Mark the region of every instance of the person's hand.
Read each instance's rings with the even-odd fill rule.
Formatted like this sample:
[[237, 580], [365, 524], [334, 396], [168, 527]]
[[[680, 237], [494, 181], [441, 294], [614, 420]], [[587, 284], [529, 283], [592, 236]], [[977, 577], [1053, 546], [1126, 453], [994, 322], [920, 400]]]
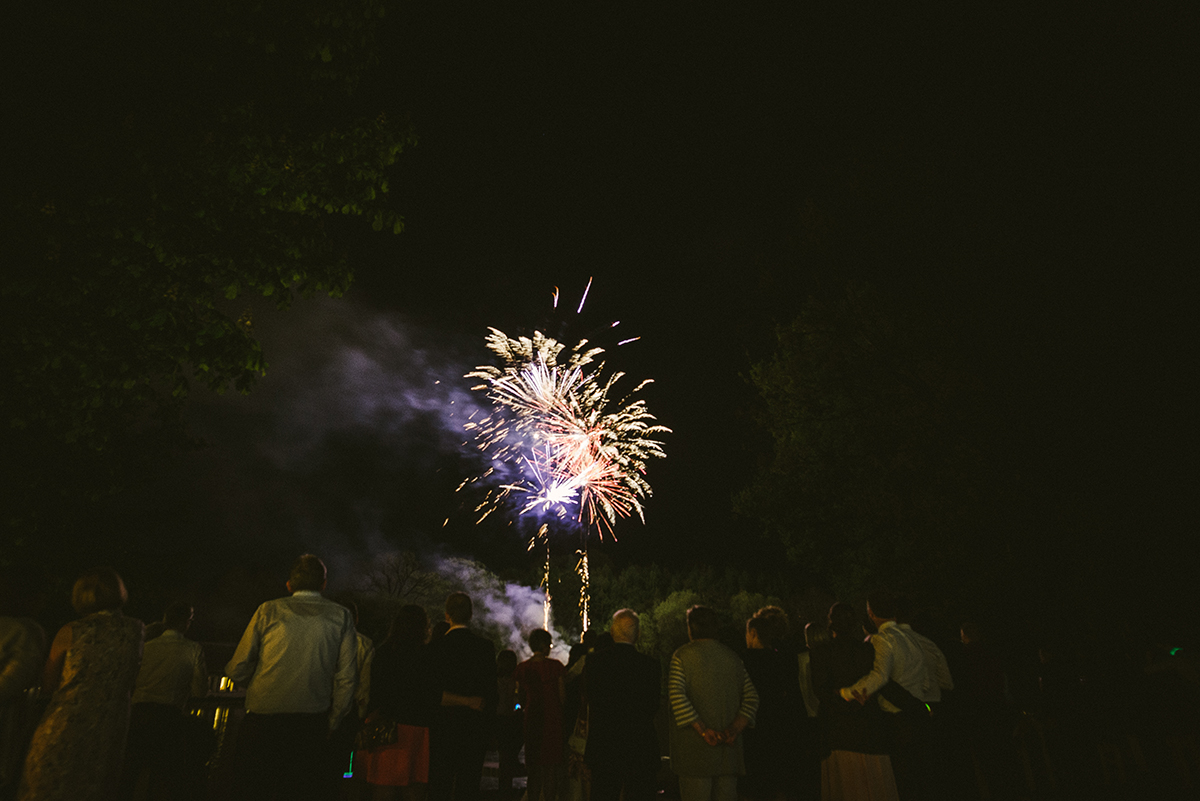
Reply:
[[466, 707], [475, 711], [481, 711], [483, 704], [483, 698], [479, 696], [471, 696], [466, 698]]
[[853, 698], [858, 701], [861, 705], [865, 705], [867, 701], [871, 698], [871, 695], [865, 691], [861, 690], [853, 693]]
[[700, 735], [707, 745], [714, 747], [723, 743], [724, 739], [724, 735], [706, 726], [701, 721], [697, 720], [692, 723], [693, 729]]

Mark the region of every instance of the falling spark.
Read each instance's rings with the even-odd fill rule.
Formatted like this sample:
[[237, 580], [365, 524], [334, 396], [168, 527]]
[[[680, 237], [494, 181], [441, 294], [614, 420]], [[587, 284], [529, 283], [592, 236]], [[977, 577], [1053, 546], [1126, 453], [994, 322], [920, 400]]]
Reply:
[[582, 309], [586, 301], [588, 293], [592, 284], [593, 277], [589, 277], [589, 279], [582, 296], [581, 300], [577, 309], [577, 314], [582, 312]]
[[639, 336], [637, 337], [630, 338], [618, 342], [617, 345], [620, 346], [640, 340], [642, 338]]

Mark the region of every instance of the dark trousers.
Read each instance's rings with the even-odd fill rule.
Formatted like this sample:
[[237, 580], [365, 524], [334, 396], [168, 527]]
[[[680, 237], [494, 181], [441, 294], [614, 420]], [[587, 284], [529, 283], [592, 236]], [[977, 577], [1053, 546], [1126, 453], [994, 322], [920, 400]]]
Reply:
[[257, 714], [247, 711], [238, 736], [237, 796], [247, 801], [269, 799], [286, 801], [327, 799], [335, 789], [329, 775], [328, 713]]
[[175, 706], [155, 703], [139, 703], [132, 706], [128, 742], [119, 793], [120, 797], [132, 797], [137, 786], [144, 777], [147, 799], [171, 799], [177, 801], [202, 798], [205, 792], [206, 774], [205, 763], [215, 749], [215, 736], [208, 721], [190, 716]]
[[506, 801], [514, 796], [512, 783], [520, 768], [519, 755], [523, 740], [523, 721], [521, 712], [495, 718], [495, 726], [499, 763], [499, 774], [498, 797], [501, 801]]
[[486, 749], [486, 725], [483, 716], [477, 712], [441, 714], [430, 729], [430, 756], [428, 793], [430, 801], [475, 801], [479, 798], [482, 772]]
[[625, 801], [649, 801], [655, 797], [655, 772], [644, 765], [635, 765], [630, 762], [609, 761], [589, 763], [591, 779], [591, 801], [619, 801], [623, 789]]
[[934, 723], [925, 710], [913, 710], [887, 716], [891, 724], [892, 754], [891, 760], [899, 797], [903, 801], [937, 801], [943, 798], [940, 772], [937, 768], [937, 756]]

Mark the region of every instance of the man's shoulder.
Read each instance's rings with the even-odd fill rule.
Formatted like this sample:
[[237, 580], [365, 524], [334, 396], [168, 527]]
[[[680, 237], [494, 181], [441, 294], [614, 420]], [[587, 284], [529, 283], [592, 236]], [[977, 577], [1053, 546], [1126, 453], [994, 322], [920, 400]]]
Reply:
[[431, 644], [439, 651], [461, 653], [482, 653], [486, 651], [490, 658], [494, 651], [494, 647], [490, 639], [484, 637], [469, 628], [463, 627], [448, 632]]
[[726, 658], [731, 657], [740, 660], [732, 650], [717, 640], [705, 638], [691, 641], [680, 646], [674, 653], [673, 657], [681, 660], [696, 659]]

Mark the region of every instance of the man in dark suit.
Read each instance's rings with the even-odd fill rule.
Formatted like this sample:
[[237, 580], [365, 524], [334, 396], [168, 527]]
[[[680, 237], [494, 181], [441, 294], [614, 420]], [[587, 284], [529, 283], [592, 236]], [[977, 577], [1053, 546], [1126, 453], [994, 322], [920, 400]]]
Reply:
[[594, 801], [617, 801], [623, 788], [626, 801], [642, 801], [655, 796], [654, 780], [660, 763], [660, 751], [654, 723], [660, 700], [660, 667], [658, 661], [638, 652], [635, 647], [639, 632], [639, 617], [632, 609], [623, 609], [614, 614], [611, 629], [614, 645], [606, 649], [598, 649], [587, 656], [584, 673], [589, 709], [589, 726], [585, 757], [592, 774], [591, 797]]
[[445, 698], [447, 694], [482, 699], [480, 706], [440, 706], [430, 730], [429, 798], [433, 801], [474, 801], [480, 796], [480, 785], [485, 754], [489, 716], [494, 714], [497, 704], [497, 689], [494, 645], [468, 629], [473, 612], [471, 599], [465, 593], [457, 592], [448, 596], [445, 606], [445, 618], [451, 628], [430, 644], [432, 663]]

